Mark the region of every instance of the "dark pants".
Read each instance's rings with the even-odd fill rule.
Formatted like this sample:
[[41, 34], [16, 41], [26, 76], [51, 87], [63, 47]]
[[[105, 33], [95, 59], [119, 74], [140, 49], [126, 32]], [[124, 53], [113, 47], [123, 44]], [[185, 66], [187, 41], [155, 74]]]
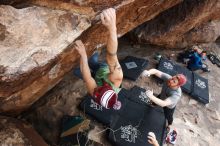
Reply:
[[168, 121], [168, 125], [172, 125], [173, 121], [173, 116], [175, 109], [175, 107], [171, 109], [166, 107], [162, 108], [164, 109], [164, 113], [165, 117], [167, 120]]
[[[167, 107], [163, 107], [165, 117], [168, 122], [168, 125], [172, 125], [173, 121], [173, 116], [176, 106], [175, 107], [171, 109]], [[163, 100], [165, 99], [162, 99], [160, 93], [159, 95], [155, 94], [153, 95], [157, 97], [158, 97], [158, 98]]]
[[[95, 75], [99, 68], [107, 65], [106, 62], [101, 62], [101, 64], [98, 60], [99, 56], [98, 52], [96, 52], [89, 58], [88, 62], [92, 77], [95, 77]], [[78, 68], [73, 69], [73, 74], [81, 79], [83, 79], [82, 74], [80, 68], [81, 67], [76, 67]]]

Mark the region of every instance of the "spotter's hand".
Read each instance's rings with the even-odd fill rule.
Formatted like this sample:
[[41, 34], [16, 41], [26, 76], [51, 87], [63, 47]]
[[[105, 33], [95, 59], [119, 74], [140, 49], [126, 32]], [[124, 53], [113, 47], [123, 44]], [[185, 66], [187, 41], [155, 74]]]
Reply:
[[143, 77], [150, 77], [151, 74], [150, 73], [148, 70], [144, 70], [141, 75]]
[[153, 132], [149, 132], [147, 138], [148, 136], [148, 142], [153, 145], [155, 146], [159, 145], [156, 139], [156, 137], [154, 133]]
[[147, 96], [151, 99], [153, 96], [153, 90], [147, 90], [146, 93]]

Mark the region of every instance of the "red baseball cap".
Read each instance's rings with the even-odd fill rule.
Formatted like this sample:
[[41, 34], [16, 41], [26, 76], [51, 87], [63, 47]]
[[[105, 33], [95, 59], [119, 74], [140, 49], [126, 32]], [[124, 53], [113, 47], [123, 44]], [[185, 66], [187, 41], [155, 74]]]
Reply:
[[187, 81], [187, 79], [185, 75], [181, 74], [177, 74], [176, 77], [177, 75], [178, 81], [179, 86], [183, 86]]

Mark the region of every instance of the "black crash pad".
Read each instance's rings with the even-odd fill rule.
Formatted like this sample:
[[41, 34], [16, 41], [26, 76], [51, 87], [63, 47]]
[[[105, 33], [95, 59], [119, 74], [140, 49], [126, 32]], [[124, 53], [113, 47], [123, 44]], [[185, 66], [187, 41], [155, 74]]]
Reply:
[[[110, 126], [112, 130], [110, 130], [109, 137], [108, 137], [110, 141], [115, 146], [150, 146], [152, 145], [147, 142], [147, 138], [148, 132], [154, 132], [157, 138], [159, 144], [162, 146], [163, 142], [164, 133], [165, 127], [165, 119], [164, 114], [162, 109], [158, 111], [158, 110], [153, 107], [147, 106], [145, 106], [144, 115], [145, 116], [141, 119], [137, 119], [133, 118], [134, 119], [128, 119], [123, 116], [123, 115], [115, 117], [114, 120]], [[128, 109], [127, 113], [130, 113]], [[138, 111], [137, 114], [139, 114]]]
[[125, 57], [122, 61], [121, 59], [120, 62], [123, 72], [124, 77], [131, 80], [135, 81], [140, 75], [147, 66], [148, 64], [148, 60], [141, 58], [139, 58], [131, 56], [129, 56]]
[[[147, 108], [145, 112], [145, 115], [143, 121], [144, 121], [142, 125], [141, 124], [141, 129], [144, 128], [146, 133], [150, 132], [154, 132], [156, 136], [157, 140], [160, 145], [161, 146], [163, 145], [163, 141], [165, 133], [166, 125], [166, 120], [164, 115], [163, 108], [158, 106], [155, 107], [147, 106]], [[148, 145], [150, 146], [150, 144], [146, 145], [148, 146]]]
[[175, 63], [169, 60], [162, 57], [159, 62], [158, 69], [159, 70], [172, 76], [177, 74], [176, 70], [175, 69]]
[[[91, 96], [86, 96], [84, 100], [82, 101], [80, 105], [80, 109], [84, 111], [84, 112], [105, 125], [110, 125], [110, 124], [112, 120], [114, 115], [118, 113], [119, 111], [112, 109], [107, 109], [96, 103]], [[123, 106], [125, 106], [124, 101], [126, 98], [127, 92], [129, 92], [125, 89], [121, 89], [121, 90], [118, 95], [118, 100], [121, 101], [122, 105], [121, 109], [123, 109]]]
[[130, 120], [134, 119], [138, 120], [143, 118], [144, 116], [144, 111], [146, 107], [145, 106], [132, 101], [127, 98], [125, 98], [122, 108], [119, 110], [118, 114], [122, 116], [127, 119], [132, 119]]
[[197, 100], [205, 104], [209, 103], [209, 93], [208, 80], [202, 77], [195, 73], [193, 73], [193, 90], [191, 94], [192, 97]]
[[193, 80], [193, 75], [192, 71], [191, 71], [188, 69], [182, 66], [176, 64], [175, 67], [175, 69], [178, 74], [182, 74], [186, 76], [187, 80], [186, 84], [181, 87], [183, 91], [187, 93], [191, 93], [192, 92]]
[[110, 130], [109, 136], [108, 138], [111, 143], [115, 146], [147, 146], [147, 134], [143, 132], [143, 129], [140, 129], [140, 123], [141, 125], [143, 121], [137, 119], [129, 120], [126, 119], [121, 116], [118, 116], [114, 118], [114, 120], [110, 126], [112, 130]]
[[150, 100], [146, 94], [146, 90], [140, 87], [136, 86], [134, 86], [129, 92], [129, 93], [127, 97], [132, 101], [137, 103], [146, 105], [147, 104], [152, 104]]

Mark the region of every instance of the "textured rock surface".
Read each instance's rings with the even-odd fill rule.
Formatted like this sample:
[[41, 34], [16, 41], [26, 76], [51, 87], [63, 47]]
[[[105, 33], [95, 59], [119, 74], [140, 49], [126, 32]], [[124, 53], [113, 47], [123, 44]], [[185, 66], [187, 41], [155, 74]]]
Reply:
[[[105, 28], [97, 21], [98, 17], [87, 16], [79, 12], [81, 15], [77, 13], [71, 14], [67, 11], [53, 10], [45, 8], [33, 7], [18, 10], [8, 6], [1, 6], [1, 34], [1, 48], [0, 77], [0, 112], [13, 113], [15, 114], [27, 108], [44, 94], [56, 84], [58, 83], [65, 73], [78, 63], [78, 56], [75, 52], [72, 43], [79, 35], [87, 47], [87, 52], [90, 56], [95, 49], [104, 45], [105, 45], [107, 33]], [[117, 8], [117, 18], [118, 36], [121, 36], [143, 22], [151, 19], [161, 12], [179, 3], [182, 0], [172, 0], [168, 1], [154, 0], [137, 0], [105, 1], [103, 2], [94, 0], [89, 2], [81, 1], [71, 1], [71, 7], [75, 4], [81, 5], [90, 11], [89, 6], [94, 7], [94, 14], [98, 13], [103, 9], [111, 6]], [[67, 9], [66, 3], [61, 3], [59, 7], [52, 5], [57, 3], [53, 1], [48, 7]], [[40, 5], [47, 5], [47, 1], [32, 1]], [[90, 28], [86, 28], [91, 24], [87, 22], [92, 22], [93, 24]], [[86, 21], [89, 17], [93, 20]], [[80, 35], [83, 30], [84, 32]]]
[[[210, 98], [210, 103], [206, 106], [194, 100], [188, 95], [184, 94], [177, 106], [174, 117], [174, 122], [173, 127], [177, 128], [178, 134], [176, 146], [184, 146], [188, 145], [193, 146], [218, 146], [220, 139], [220, 103], [219, 93], [220, 85], [220, 68], [212, 64], [208, 59], [206, 63], [207, 63], [211, 69], [211, 73], [202, 73], [200, 70], [198, 73], [209, 80]], [[82, 80], [76, 79], [71, 73], [66, 75], [62, 81], [35, 104], [30, 112], [25, 114], [25, 119], [28, 119], [45, 139], [51, 143], [58, 141], [60, 122], [63, 115], [85, 115], [83, 111], [79, 112], [77, 107], [85, 95], [86, 93], [86, 89]], [[147, 45], [132, 46], [126, 43], [122, 41], [119, 46], [121, 48], [118, 53], [120, 58], [124, 57], [131, 54], [135, 54], [134, 56], [145, 58], [149, 60], [149, 65], [146, 69], [155, 68], [156, 66], [156, 62], [153, 58], [156, 51], [166, 56], [177, 53], [179, 52], [165, 49], [161, 51], [160, 47], [156, 47]], [[152, 88], [155, 93], [160, 93], [161, 88], [153, 77], [148, 78], [139, 78], [135, 82], [124, 79], [122, 85], [124, 88], [129, 89], [135, 85], [145, 88]], [[106, 128], [101, 125], [96, 123], [95, 128], [91, 133], [96, 141], [100, 141], [106, 146], [111, 146], [106, 139], [105, 132], [100, 132]], [[210, 44], [209, 45], [201, 46], [218, 53], [220, 56], [220, 45]], [[174, 55], [174, 57], [178, 55]]]
[[[1, 112], [9, 109], [13, 109], [15, 110], [25, 108], [36, 100], [45, 92], [50, 89], [57, 80], [50, 84], [48, 80], [54, 80], [58, 76], [57, 72], [65, 72], [64, 66], [57, 61], [64, 59], [57, 56], [72, 42], [86, 29], [90, 26], [89, 20], [77, 14], [73, 14], [63, 11], [37, 7], [31, 7], [19, 10], [8, 6], [1, 6], [0, 9], [1, 38], [0, 47], [1, 47], [0, 54], [0, 64], [1, 68], [0, 81], [0, 104]], [[20, 108], [13, 108], [16, 104]], [[74, 60], [74, 53], [72, 56], [72, 60]]]
[[178, 43], [181, 44], [181, 47], [185, 47], [194, 45], [195, 44], [208, 43], [215, 42], [216, 40], [220, 35], [220, 21], [218, 20], [214, 21], [212, 21], [199, 26], [184, 34], [182, 38], [181, 42]]
[[[132, 34], [134, 39], [139, 42], [149, 43], [163, 46], [171, 48], [182, 48], [194, 44], [199, 43], [214, 42], [218, 35], [219, 37], [219, 24], [213, 26], [214, 21], [210, 23], [210, 19], [211, 20], [220, 19], [220, 1], [216, 0], [210, 1], [211, 0], [194, 1], [188, 0], [184, 0], [183, 2], [177, 5], [170, 9], [163, 12], [154, 19], [147, 22], [142, 25], [135, 30], [134, 30]], [[205, 23], [209, 22], [208, 24]]]
[[0, 116], [0, 145], [3, 146], [42, 146], [48, 146], [44, 141], [31, 126], [25, 123], [15, 119], [7, 117]]

